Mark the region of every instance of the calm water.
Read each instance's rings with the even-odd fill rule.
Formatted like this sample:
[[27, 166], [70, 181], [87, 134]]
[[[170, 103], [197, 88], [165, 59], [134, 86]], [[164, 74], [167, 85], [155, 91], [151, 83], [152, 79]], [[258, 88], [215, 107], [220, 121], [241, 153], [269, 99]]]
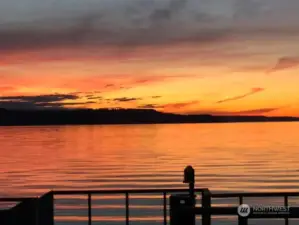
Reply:
[[[299, 132], [299, 123], [249, 123], [245, 124], [208, 124], [174, 125], [132, 125], [110, 126], [66, 126], [44, 127], [0, 127], [0, 196], [38, 196], [52, 189], [113, 189], [136, 188], [181, 188], [186, 186], [182, 182], [182, 171], [186, 165], [192, 164], [196, 171], [196, 187], [209, 187], [213, 191], [229, 192], [234, 191], [299, 191]], [[131, 216], [133, 221], [144, 219], [152, 224], [161, 219], [161, 197], [150, 195], [134, 196]], [[85, 209], [86, 201], [86, 196], [69, 197], [65, 196], [56, 200], [56, 218], [58, 224], [72, 220], [83, 221], [87, 213]], [[123, 198], [119, 196], [108, 197], [103, 198], [96, 198], [94, 213], [96, 220], [104, 220], [109, 222], [103, 224], [117, 224], [115, 220], [123, 220]], [[274, 199], [273, 203], [281, 205], [282, 199]], [[220, 219], [224, 222], [228, 221], [224, 218]], [[78, 216], [74, 217], [74, 210]], [[294, 204], [299, 202], [293, 199]]]

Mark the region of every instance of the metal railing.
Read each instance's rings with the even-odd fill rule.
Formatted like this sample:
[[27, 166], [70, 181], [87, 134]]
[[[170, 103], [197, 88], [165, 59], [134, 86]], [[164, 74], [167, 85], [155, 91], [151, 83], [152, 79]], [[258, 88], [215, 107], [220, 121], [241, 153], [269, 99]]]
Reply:
[[[248, 219], [255, 218], [263, 219], [272, 218], [285, 218], [285, 225], [289, 225], [289, 218], [299, 218], [299, 207], [291, 207], [288, 215], [273, 215], [269, 214], [263, 215], [256, 215], [248, 214], [248, 217], [243, 217], [238, 214], [238, 207], [212, 207], [212, 199], [234, 198], [238, 198], [240, 205], [244, 204], [244, 198], [257, 198], [280, 197], [284, 198], [284, 206], [289, 207], [289, 197], [299, 197], [299, 192], [278, 192], [236, 193], [212, 193], [207, 189], [194, 189], [194, 169], [190, 166], [185, 169], [184, 176], [184, 183], [189, 183], [189, 189], [142, 189], [120, 190], [71, 190], [51, 191], [38, 198], [0, 198], [0, 202], [20, 202], [19, 204], [7, 211], [4, 211], [3, 217], [9, 215], [11, 219], [5, 225], [17, 224], [21, 223], [31, 225], [54, 225], [54, 200], [55, 196], [64, 195], [64, 196], [77, 195], [87, 195], [88, 217], [88, 225], [92, 225], [92, 195], [105, 195], [103, 196], [119, 194], [125, 198], [125, 224], [130, 225], [130, 195], [137, 194], [161, 194], [163, 199], [163, 224], [167, 225], [168, 223], [167, 219], [168, 215], [167, 210], [167, 195], [175, 193], [189, 193], [189, 198], [192, 199], [191, 204], [170, 203], [171, 221], [171, 225], [176, 225], [175, 221], [178, 221], [183, 218], [183, 224], [187, 225], [191, 225], [195, 224], [195, 216], [200, 214], [203, 225], [211, 225], [211, 216], [218, 215], [237, 216], [239, 225], [248, 225]], [[196, 207], [195, 197], [195, 193], [201, 194], [201, 207]], [[184, 218], [191, 223], [185, 224]], [[181, 200], [179, 196], [171, 196], [177, 198]], [[11, 218], [18, 218], [12, 222]], [[1, 216], [1, 212], [0, 215], [0, 220], [2, 223]], [[173, 219], [175, 216], [177, 220]], [[192, 217], [190, 221], [190, 216]]]
[[[125, 224], [128, 225], [130, 224], [130, 194], [161, 194], [163, 199], [163, 225], [167, 225], [167, 196], [168, 194], [177, 193], [188, 193], [190, 189], [138, 189], [132, 190], [82, 190], [60, 191], [51, 191], [54, 196], [54, 197], [58, 195], [87, 195], [88, 197], [88, 225], [92, 225], [92, 195], [108, 195], [119, 194], [124, 195], [125, 201]], [[194, 190], [198, 193], [202, 193], [205, 189], [196, 189]]]
[[[285, 218], [285, 225], [289, 225], [289, 218], [299, 218], [299, 207], [291, 207], [290, 210], [289, 215], [257, 215], [246, 218], [240, 217], [237, 212], [237, 207], [212, 207], [212, 200], [217, 199], [226, 199], [237, 198], [240, 205], [244, 204], [244, 198], [259, 198], [282, 197], [284, 201], [284, 206], [289, 207], [289, 197], [299, 197], [299, 192], [260, 192], [254, 193], [250, 192], [246, 193], [212, 193], [207, 189], [195, 189], [195, 193], [201, 193], [201, 207], [186, 207], [181, 211], [188, 210], [192, 210], [196, 215], [200, 215], [202, 220], [203, 225], [211, 225], [211, 216], [217, 215], [238, 216], [238, 223], [240, 225], [247, 225], [249, 219]], [[130, 195], [135, 194], [161, 194], [163, 201], [163, 225], [168, 225], [167, 216], [168, 216], [167, 209], [167, 195], [175, 193], [188, 193], [189, 189], [137, 189], [135, 190], [82, 190], [60, 191], [51, 191], [39, 198], [0, 198], [0, 202], [18, 202], [35, 201], [38, 199], [41, 203], [44, 198], [48, 198], [48, 202], [44, 201], [44, 203], [49, 205], [45, 212], [48, 216], [48, 220], [38, 220], [37, 225], [54, 225], [54, 200], [55, 196], [64, 195], [87, 195], [88, 199], [87, 203], [88, 207], [88, 224], [92, 225], [92, 196], [95, 195], [105, 195], [103, 196], [118, 194], [124, 195], [125, 201], [125, 224], [130, 225]]]
[[[283, 203], [285, 207], [289, 207], [289, 197], [299, 197], [299, 192], [259, 192], [253, 193], [249, 192], [246, 192], [242, 193], [211, 193], [210, 197], [215, 199], [226, 198], [238, 198], [239, 200], [239, 205], [242, 205], [244, 202], [244, 198], [265, 198], [278, 197], [282, 197], [284, 203]], [[289, 218], [299, 218], [299, 208], [297, 207], [291, 207], [288, 215], [259, 215], [251, 216], [251, 218], [267, 219], [268, 218], [284, 218], [285, 220], [285, 225], [289, 225]], [[230, 207], [220, 208], [220, 207], [216, 210], [224, 212], [226, 211], [228, 213], [225, 215], [236, 215], [237, 209], [237, 207]], [[239, 217], [239, 224], [248, 224], [248, 219]]]
[[[299, 192], [268, 192], [246, 193], [212, 193], [206, 188], [202, 193], [202, 202], [201, 207], [187, 206], [174, 206], [177, 214], [181, 214], [182, 218], [178, 218], [177, 220], [182, 220], [187, 214], [186, 221], [190, 216], [195, 218], [196, 215], [200, 215], [202, 220], [202, 225], [211, 225], [211, 216], [233, 216], [238, 217], [238, 225], [248, 225], [248, 219], [285, 219], [285, 225], [289, 225], [289, 219], [299, 218], [299, 207], [289, 207], [289, 197], [299, 197]], [[244, 197], [249, 198], [261, 198], [278, 197], [282, 197], [284, 201], [284, 207], [288, 207], [289, 211], [279, 214], [273, 213], [269, 213], [265, 212], [260, 214], [259, 213], [255, 214], [254, 211], [255, 207], [251, 207], [248, 205], [250, 209], [247, 216], [242, 216], [238, 211], [239, 206], [231, 207], [230, 206], [216, 207], [212, 206], [212, 200], [216, 199], [231, 198], [238, 198], [240, 205], [244, 204]]]

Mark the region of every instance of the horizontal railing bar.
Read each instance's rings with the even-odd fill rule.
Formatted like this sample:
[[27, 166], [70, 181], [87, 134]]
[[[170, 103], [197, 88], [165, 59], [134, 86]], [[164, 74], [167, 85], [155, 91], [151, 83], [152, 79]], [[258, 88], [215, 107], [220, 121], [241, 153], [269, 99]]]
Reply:
[[[120, 189], [118, 190], [60, 190], [52, 191], [53, 194], [60, 195], [76, 195], [95, 194], [121, 194], [128, 193], [132, 194], [145, 193], [161, 193], [165, 192], [169, 193], [178, 192], [189, 192], [189, 189]], [[214, 198], [229, 198], [250, 197], [283, 197], [287, 196], [290, 197], [294, 197], [299, 196], [299, 192], [242, 192], [238, 193], [211, 193], [211, 197]], [[36, 199], [32, 197], [8, 197], [6, 198], [0, 198], [0, 203], [1, 201], [6, 202], [16, 202], [25, 200], [30, 199]], [[199, 188], [201, 189], [195, 189], [195, 192], [202, 192], [208, 189]]]
[[217, 215], [232, 215], [237, 216], [237, 207], [207, 207], [209, 208], [199, 207], [193, 208], [187, 207], [183, 209], [186, 210], [194, 210], [194, 213], [198, 215], [206, 214]]
[[299, 192], [245, 192], [243, 193], [212, 193], [211, 196], [213, 198], [225, 198], [242, 197], [286, 197], [284, 196], [292, 197], [299, 196]]
[[[59, 191], [59, 190], [53, 192], [54, 195], [75, 195], [94, 194], [122, 194], [127, 193], [131, 194], [148, 193], [148, 194], [155, 193], [161, 193], [165, 192], [169, 193], [178, 192], [189, 192], [189, 189], [125, 189], [121, 190], [122, 189], [118, 190], [63, 190]], [[206, 189], [195, 189], [196, 192], [201, 192], [205, 190]]]

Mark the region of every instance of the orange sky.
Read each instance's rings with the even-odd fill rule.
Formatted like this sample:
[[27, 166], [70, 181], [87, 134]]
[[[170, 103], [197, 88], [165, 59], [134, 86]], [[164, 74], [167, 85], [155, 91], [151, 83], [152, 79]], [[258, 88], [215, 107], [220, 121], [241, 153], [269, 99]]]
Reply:
[[[276, 18], [275, 10], [257, 18], [228, 18], [228, 9], [225, 13], [226, 22], [210, 20], [210, 21], [191, 22], [177, 12], [177, 16], [161, 20], [156, 24], [143, 28], [116, 26], [120, 21], [109, 24], [109, 29], [103, 25], [99, 25], [92, 29], [85, 31], [90, 25], [90, 17], [84, 25], [68, 26], [54, 30], [59, 23], [51, 21], [52, 27], [46, 28], [32, 22], [25, 28], [14, 22], [15, 26], [10, 27], [0, 26], [0, 85], [0, 107], [10, 108], [19, 106], [23, 107], [51, 106], [96, 108], [109, 107], [152, 108], [162, 111], [181, 113], [197, 113], [284, 116], [299, 116], [299, 74], [299, 30], [290, 13], [289, 19], [273, 25], [269, 21]], [[60, 99], [41, 100], [49, 95], [53, 97], [60, 95]], [[217, 9], [216, 5], [210, 15]], [[289, 8], [284, 12], [291, 12]]]

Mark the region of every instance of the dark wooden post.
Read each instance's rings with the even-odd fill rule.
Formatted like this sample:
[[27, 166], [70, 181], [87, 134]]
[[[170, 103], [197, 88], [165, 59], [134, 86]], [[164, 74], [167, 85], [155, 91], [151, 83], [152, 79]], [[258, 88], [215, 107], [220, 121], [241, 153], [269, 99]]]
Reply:
[[195, 187], [195, 171], [192, 166], [187, 166], [184, 170], [184, 178], [183, 183], [188, 183], [189, 185], [189, 194], [191, 199], [192, 199], [193, 203], [194, 207], [196, 203], [195, 198], [195, 196], [196, 198], [194, 189]]
[[211, 216], [210, 212], [211, 206], [211, 191], [210, 193], [209, 189], [204, 189], [202, 193], [202, 207], [204, 210], [203, 209], [202, 220], [202, 225], [211, 225]]
[[54, 225], [54, 196], [52, 191], [51, 191], [40, 197], [40, 198], [38, 201], [38, 225]]
[[195, 225], [195, 215], [194, 211], [195, 203], [195, 198], [194, 185], [195, 181], [194, 174], [195, 174], [194, 170], [191, 166], [187, 166], [184, 170], [184, 178], [183, 182], [189, 184], [189, 194], [177, 195], [171, 195], [170, 198], [170, 225]]
[[24, 200], [11, 209], [11, 224], [16, 225], [20, 224], [37, 225], [37, 207], [38, 199], [27, 199], [25, 200]]
[[6, 209], [4, 210], [0, 210], [0, 217], [1, 225], [11, 225], [11, 218], [12, 218], [11, 214], [11, 210], [10, 209]]
[[171, 195], [170, 198], [170, 225], [195, 225], [195, 216], [193, 202], [189, 195]]

